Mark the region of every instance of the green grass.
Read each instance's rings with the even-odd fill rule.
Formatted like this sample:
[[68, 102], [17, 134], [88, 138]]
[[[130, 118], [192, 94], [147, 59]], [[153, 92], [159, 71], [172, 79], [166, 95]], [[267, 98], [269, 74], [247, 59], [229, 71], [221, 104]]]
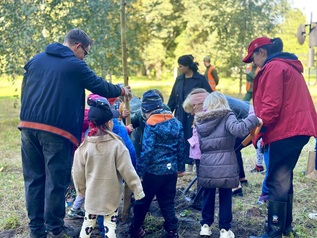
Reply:
[[0, 138], [2, 139], [2, 143], [0, 143], [0, 211], [2, 218], [0, 221], [0, 230], [5, 229], [13, 229], [26, 224], [26, 213], [24, 203], [24, 192], [22, 171], [21, 167], [20, 144], [20, 134], [17, 128], [19, 121], [18, 115], [19, 113], [19, 106], [14, 107], [15, 103], [17, 99], [12, 96], [7, 96], [5, 97], [0, 97]]
[[[24, 192], [20, 150], [20, 133], [17, 127], [19, 120], [19, 112], [20, 106], [19, 99], [14, 95], [19, 95], [21, 80], [18, 80], [15, 85], [5, 80], [0, 78], [0, 137], [2, 141], [0, 145], [0, 230], [14, 229], [18, 229], [22, 236], [26, 234], [26, 228], [28, 221], [26, 214], [24, 199]], [[295, 195], [294, 200], [294, 221], [295, 229], [300, 233], [300, 237], [317, 237], [317, 229], [316, 220], [310, 220], [307, 213], [317, 211], [317, 202], [316, 193], [317, 181], [307, 179], [303, 174], [306, 168], [308, 152], [314, 148], [314, 141], [312, 138], [309, 143], [304, 148], [294, 172]], [[249, 217], [247, 212], [255, 208], [259, 210], [260, 214], [266, 214], [266, 210], [265, 206], [259, 207], [255, 204], [260, 193], [263, 176], [258, 174], [252, 174], [247, 171], [253, 168], [255, 161], [255, 149], [251, 146], [242, 150], [245, 170], [249, 181], [249, 186], [244, 188], [245, 197], [233, 200], [234, 223], [245, 224], [241, 229], [247, 230], [251, 227], [257, 227], [261, 230], [265, 219], [262, 217]], [[131, 77], [129, 83], [135, 95], [142, 96], [144, 91], [155, 88], [161, 90], [167, 103], [169, 94], [172, 88], [174, 81], [173, 77], [163, 80], [153, 80], [143, 77], [144, 78]], [[238, 94], [239, 90], [239, 81], [229, 78], [221, 78], [220, 84], [218, 90], [232, 96], [241, 98], [244, 96]], [[151, 217], [147, 217], [147, 225], [150, 230], [153, 226], [153, 234], [156, 232], [158, 221]], [[316, 106], [317, 98], [317, 86], [312, 84], [309, 88]], [[123, 80], [116, 79], [113, 83], [121, 83]]]
[[0, 76], [0, 97], [10, 97], [15, 96], [20, 94], [21, 83], [22, 81], [22, 77], [18, 77], [14, 80], [13, 80], [8, 77], [6, 77], [2, 76], [1, 78]]

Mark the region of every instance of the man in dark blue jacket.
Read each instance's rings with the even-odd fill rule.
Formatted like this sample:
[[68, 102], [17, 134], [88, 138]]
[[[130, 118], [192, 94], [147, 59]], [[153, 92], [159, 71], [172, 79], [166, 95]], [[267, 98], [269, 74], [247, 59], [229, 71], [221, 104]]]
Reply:
[[74, 149], [80, 143], [85, 104], [85, 89], [105, 97], [131, 96], [130, 86], [124, 87], [113, 85], [96, 75], [83, 60], [88, 53], [93, 42], [87, 34], [79, 29], [72, 29], [66, 36], [63, 44], [54, 43], [47, 46], [45, 51], [34, 56], [24, 67], [25, 72], [22, 84], [20, 122], [19, 127], [21, 134], [22, 163], [25, 186], [26, 207], [29, 219], [30, 237], [34, 238], [76, 236], [77, 231], [64, 226], [65, 206], [65, 192], [71, 177], [72, 157]]

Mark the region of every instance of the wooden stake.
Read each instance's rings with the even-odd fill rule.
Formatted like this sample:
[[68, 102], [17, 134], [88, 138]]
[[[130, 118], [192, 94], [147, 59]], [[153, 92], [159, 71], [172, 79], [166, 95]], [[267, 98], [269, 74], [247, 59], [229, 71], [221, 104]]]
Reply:
[[[127, 86], [128, 84], [127, 62], [127, 58], [126, 37], [126, 16], [125, 12], [126, 2], [125, 0], [121, 0], [120, 18], [121, 28], [121, 35], [122, 55], [122, 65], [123, 69], [124, 85]], [[122, 214], [121, 218], [123, 222], [126, 222], [128, 218], [130, 213], [131, 201], [131, 191], [125, 182], [124, 187], [124, 192], [123, 203]], [[130, 108], [129, 101], [125, 99], [125, 108], [130, 111]], [[130, 115], [126, 118], [126, 125], [127, 125], [131, 124], [131, 120]]]

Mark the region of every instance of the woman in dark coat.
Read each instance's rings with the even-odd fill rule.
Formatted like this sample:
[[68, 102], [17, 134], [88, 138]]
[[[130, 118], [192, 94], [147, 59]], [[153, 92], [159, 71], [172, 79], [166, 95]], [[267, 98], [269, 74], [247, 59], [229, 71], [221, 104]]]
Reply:
[[181, 74], [177, 77], [170, 96], [168, 103], [169, 107], [174, 114], [177, 119], [181, 121], [184, 129], [185, 145], [184, 159], [186, 164], [193, 165], [193, 159], [189, 158], [189, 144], [187, 140], [192, 136], [192, 129], [193, 121], [194, 117], [190, 114], [185, 112], [182, 105], [188, 94], [195, 88], [204, 88], [209, 92], [213, 92], [207, 81], [205, 77], [201, 74], [197, 72], [198, 68], [191, 55], [184, 55], [178, 58], [178, 63]]

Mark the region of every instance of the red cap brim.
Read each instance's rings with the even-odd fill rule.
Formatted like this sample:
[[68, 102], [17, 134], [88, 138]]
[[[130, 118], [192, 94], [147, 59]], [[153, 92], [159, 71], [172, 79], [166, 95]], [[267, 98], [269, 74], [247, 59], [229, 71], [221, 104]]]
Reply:
[[246, 63], [251, 63], [252, 61], [251, 57], [253, 53], [254, 52], [250, 52], [249, 54], [248, 52], [248, 55], [244, 57], [243, 62]]

